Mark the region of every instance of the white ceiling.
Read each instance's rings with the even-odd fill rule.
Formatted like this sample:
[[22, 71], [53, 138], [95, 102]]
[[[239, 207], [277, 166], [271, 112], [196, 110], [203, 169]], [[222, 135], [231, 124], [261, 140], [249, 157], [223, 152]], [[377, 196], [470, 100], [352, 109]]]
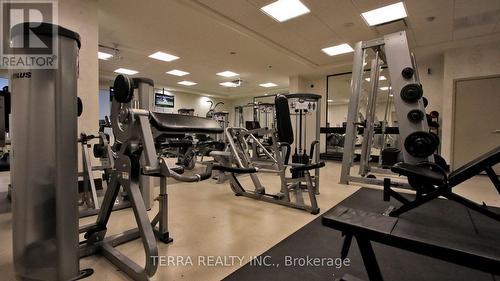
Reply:
[[[275, 21], [263, 13], [259, 9], [275, 0], [150, 0], [146, 1], [116, 0], [100, 0], [99, 5], [99, 40], [101, 45], [118, 47], [121, 58], [108, 61], [100, 61], [100, 76], [102, 82], [110, 82], [115, 75], [112, 71], [120, 66], [140, 71], [137, 75], [154, 79], [156, 84], [176, 90], [222, 96], [232, 98], [283, 90], [288, 87], [289, 75], [316, 76], [330, 74], [350, 69], [352, 54], [330, 57], [321, 52], [322, 48], [346, 42], [352, 46], [357, 41], [370, 39], [407, 28], [411, 45], [418, 53], [435, 55], [444, 49], [492, 38], [500, 38], [500, 0], [404, 0], [408, 15], [406, 20], [375, 28], [368, 27], [360, 16], [362, 12], [396, 2], [396, 0], [302, 0], [312, 13], [281, 23]], [[226, 70], [238, 72], [244, 84], [238, 88], [222, 88], [218, 83], [234, 79], [219, 77], [214, 74]], [[181, 57], [171, 62], [162, 62], [147, 57], [157, 51], [162, 51]], [[175, 68], [192, 73], [183, 77], [172, 76], [164, 73]], [[267, 90], [257, 85], [266, 82], [275, 82], [278, 87]], [[183, 80], [195, 81], [197, 85], [189, 87], [175, 84]]]

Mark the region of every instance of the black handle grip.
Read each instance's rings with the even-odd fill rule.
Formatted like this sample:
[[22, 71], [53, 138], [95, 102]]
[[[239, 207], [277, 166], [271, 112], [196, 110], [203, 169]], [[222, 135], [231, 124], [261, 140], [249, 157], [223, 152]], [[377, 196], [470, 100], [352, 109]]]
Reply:
[[318, 140], [315, 140], [311, 143], [310, 148], [310, 153], [311, 159], [314, 155], [314, 153], [315, 147], [316, 145], [320, 143], [319, 142]]
[[247, 168], [229, 167], [217, 165], [215, 165], [212, 167], [214, 170], [218, 170], [220, 171], [233, 173], [240, 174], [254, 173], [257, 172], [255, 168]]

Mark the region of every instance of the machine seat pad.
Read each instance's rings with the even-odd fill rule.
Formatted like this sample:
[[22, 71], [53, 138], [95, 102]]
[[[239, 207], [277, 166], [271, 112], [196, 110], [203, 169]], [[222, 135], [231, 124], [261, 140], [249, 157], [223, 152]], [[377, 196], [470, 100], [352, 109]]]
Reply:
[[488, 167], [492, 167], [499, 163], [500, 163], [500, 145], [494, 149], [465, 164], [449, 174], [449, 180], [450, 186], [455, 186], [476, 175], [483, 171]]
[[297, 166], [290, 168], [290, 172], [294, 173], [297, 172], [312, 170], [317, 168], [321, 168], [325, 166], [325, 162], [321, 161], [321, 162], [310, 164], [303, 165]]
[[150, 115], [150, 124], [158, 130], [162, 132], [170, 132], [177, 133], [181, 132], [186, 133], [203, 133], [212, 134], [222, 133], [223, 130], [217, 121], [211, 119], [200, 117], [194, 116], [165, 113], [152, 112]]
[[427, 183], [432, 184], [442, 184], [446, 180], [445, 175], [428, 169], [423, 167], [416, 166], [408, 163], [400, 162], [391, 167], [391, 170], [395, 173], [409, 177], [419, 178]]

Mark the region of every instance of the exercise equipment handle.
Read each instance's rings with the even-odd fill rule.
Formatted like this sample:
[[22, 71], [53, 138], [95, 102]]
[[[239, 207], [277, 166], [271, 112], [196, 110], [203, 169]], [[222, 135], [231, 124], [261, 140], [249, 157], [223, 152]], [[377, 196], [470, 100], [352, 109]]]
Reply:
[[212, 166], [207, 166], [207, 167], [204, 173], [200, 174], [188, 175], [183, 175], [179, 174], [171, 169], [169, 169], [169, 174], [168, 176], [182, 182], [197, 182], [205, 180], [210, 178], [212, 174]]

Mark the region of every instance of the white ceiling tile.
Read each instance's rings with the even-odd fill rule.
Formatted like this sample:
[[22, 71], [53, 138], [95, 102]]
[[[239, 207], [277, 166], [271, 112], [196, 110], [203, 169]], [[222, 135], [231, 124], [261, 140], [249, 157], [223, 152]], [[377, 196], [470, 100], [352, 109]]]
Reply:
[[495, 10], [500, 10], [500, 1], [498, 0], [455, 0], [455, 11], [454, 9], [455, 18], [467, 17], [468, 16], [475, 15]]

